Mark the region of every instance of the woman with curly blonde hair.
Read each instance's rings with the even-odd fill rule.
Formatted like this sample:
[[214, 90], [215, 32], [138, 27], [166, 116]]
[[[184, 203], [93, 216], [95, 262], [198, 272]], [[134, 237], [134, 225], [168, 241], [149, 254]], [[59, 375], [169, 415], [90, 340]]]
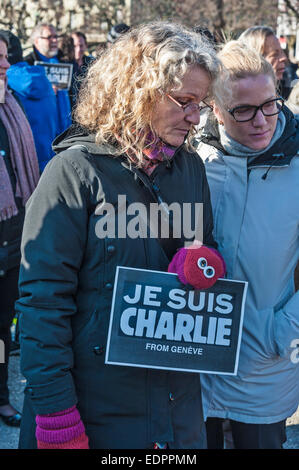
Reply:
[[[76, 121], [95, 134], [97, 142], [105, 142], [118, 141], [118, 154], [129, 152], [134, 154], [134, 162], [141, 167], [144, 160], [143, 150], [146, 146], [151, 144], [148, 139], [149, 132], [154, 138], [155, 132], [153, 118], [155, 111], [155, 105], [159, 99], [168, 100], [167, 95], [168, 91], [182, 88], [182, 79], [186, 73], [192, 66], [201, 68], [204, 73], [206, 80], [203, 98], [208, 98], [210, 81], [214, 79], [218, 71], [219, 65], [212, 50], [211, 44], [207, 42], [196, 33], [186, 31], [177, 25], [167, 25], [166, 32], [159, 25], [153, 26], [148, 25], [142, 28], [142, 37], [138, 29], [124, 35], [113, 46], [104, 52], [99, 60], [90, 68], [86, 85], [81, 93], [80, 98], [75, 114]], [[184, 134], [182, 139], [178, 138], [179, 144], [185, 140], [190, 144], [194, 131], [194, 123], [183, 125]], [[208, 107], [205, 103], [201, 103], [201, 107]], [[169, 29], [169, 37], [166, 36]]]
[[[209, 190], [202, 161], [191, 149], [190, 141], [194, 128], [199, 122], [201, 110], [206, 107], [210, 88], [220, 66], [212, 45], [198, 35], [177, 24], [158, 22], [134, 29], [120, 37], [90, 68], [86, 81], [81, 90], [75, 116], [78, 125], [55, 142], [57, 154], [47, 167], [27, 210], [23, 239], [22, 263], [18, 309], [21, 313], [22, 370], [27, 380], [24, 409], [25, 413], [20, 440], [20, 448], [159, 448], [203, 448], [206, 444], [201, 398], [199, 374], [104, 364], [116, 266], [123, 266], [166, 272], [171, 259], [188, 240], [185, 232], [178, 236], [151, 236], [129, 231], [129, 226], [123, 226], [118, 202], [120, 195], [130, 203], [139, 203], [148, 210], [153, 203], [163, 207], [176, 201], [180, 208], [187, 202], [192, 208], [192, 227], [196, 225], [194, 206], [203, 203], [202, 243], [215, 247]], [[117, 222], [110, 231], [110, 218], [105, 228], [108, 207], [116, 210]], [[134, 212], [134, 226], [144, 227], [143, 214]]]

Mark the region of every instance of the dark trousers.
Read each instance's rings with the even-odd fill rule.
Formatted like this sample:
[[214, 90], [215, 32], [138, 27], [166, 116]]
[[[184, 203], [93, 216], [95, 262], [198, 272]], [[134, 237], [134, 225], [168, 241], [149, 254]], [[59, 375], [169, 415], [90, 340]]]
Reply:
[[[228, 420], [230, 425], [234, 446], [235, 449], [282, 449], [283, 444], [286, 440], [285, 424], [285, 420], [280, 422], [269, 424], [251, 424]], [[209, 418], [206, 422], [207, 437], [208, 449], [223, 449], [224, 447], [223, 419], [217, 418]]]
[[18, 285], [19, 267], [9, 270], [3, 278], [0, 278], [0, 340], [4, 342], [5, 359], [4, 363], [0, 363], [0, 406], [9, 404], [9, 392], [7, 384], [8, 378], [8, 369], [9, 355], [11, 340], [11, 334], [10, 329], [13, 317], [15, 312], [14, 305], [18, 297]]

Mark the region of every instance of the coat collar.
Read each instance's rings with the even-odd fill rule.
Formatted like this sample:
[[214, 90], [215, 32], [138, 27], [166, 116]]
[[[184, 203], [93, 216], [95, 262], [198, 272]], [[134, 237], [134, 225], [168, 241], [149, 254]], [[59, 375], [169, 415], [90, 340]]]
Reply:
[[[262, 154], [248, 165], [248, 168], [261, 167], [259, 166], [268, 167], [276, 167], [289, 165], [293, 157], [299, 154], [299, 121], [294, 116], [292, 112], [285, 106], [282, 112], [283, 112], [286, 119], [285, 129], [281, 136], [269, 150]], [[221, 144], [216, 120], [211, 118], [205, 127], [200, 140], [202, 142], [212, 146], [221, 151], [221, 154], [228, 155], [228, 153]]]

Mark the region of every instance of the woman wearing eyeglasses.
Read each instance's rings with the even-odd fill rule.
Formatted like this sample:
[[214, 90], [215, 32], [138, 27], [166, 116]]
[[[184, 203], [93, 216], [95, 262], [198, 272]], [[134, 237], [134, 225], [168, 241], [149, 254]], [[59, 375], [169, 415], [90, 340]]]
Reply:
[[[137, 232], [124, 225], [118, 201], [119, 196], [125, 197], [129, 207], [137, 203], [148, 211], [152, 204], [189, 204], [193, 228], [196, 224], [194, 203], [203, 203], [203, 244], [215, 247], [209, 191], [203, 163], [190, 146], [194, 128], [198, 124], [203, 103], [218, 72], [220, 64], [212, 47], [197, 34], [175, 24], [157, 22], [134, 29], [122, 36], [98, 58], [88, 71], [87, 79], [80, 91], [76, 115], [77, 125], [55, 142], [57, 154], [46, 167], [37, 190], [28, 207], [24, 229], [19, 302], [22, 370], [27, 380], [24, 407], [24, 418], [20, 436], [20, 448], [96, 448], [100, 449], [149, 448], [205, 448], [206, 440], [202, 409], [199, 374], [111, 365], [105, 364], [105, 354], [116, 266], [167, 271], [171, 259], [186, 242], [185, 236], [152, 236], [148, 233], [137, 234], [145, 225], [141, 211], [127, 216]], [[100, 230], [106, 203], [116, 208], [115, 230]], [[201, 269], [208, 279], [208, 269]]]
[[285, 420], [294, 413], [298, 405], [299, 389], [299, 364], [298, 357], [299, 335], [299, 292], [294, 293], [293, 273], [299, 256], [299, 134], [298, 123], [276, 92], [276, 79], [271, 65], [255, 51], [232, 40], [224, 46], [219, 56], [227, 70], [228, 76], [221, 72], [214, 88], [215, 93], [214, 118], [211, 122], [197, 151], [204, 160], [211, 193], [215, 227], [214, 234], [218, 247], [226, 262], [228, 278], [248, 281], [248, 286], [238, 372], [236, 376], [202, 375], [204, 411], [207, 418], [208, 439], [209, 447], [222, 447], [221, 420], [230, 419], [235, 448], [281, 448], [285, 438]]

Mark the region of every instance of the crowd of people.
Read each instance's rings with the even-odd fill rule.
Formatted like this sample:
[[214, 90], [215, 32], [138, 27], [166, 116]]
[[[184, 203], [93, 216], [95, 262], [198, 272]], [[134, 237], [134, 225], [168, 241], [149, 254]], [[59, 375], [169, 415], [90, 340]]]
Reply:
[[[234, 449], [283, 448], [286, 419], [296, 411], [299, 403], [299, 363], [291, 359], [295, 340], [299, 338], [299, 279], [294, 278], [299, 256], [299, 119], [292, 96], [298, 96], [283, 82], [288, 60], [272, 28], [257, 25], [243, 32], [239, 38], [222, 44], [204, 27], [188, 28], [179, 24], [159, 21], [131, 28], [123, 24], [114, 26], [108, 34], [107, 45], [96, 57], [88, 55], [87, 38], [81, 31], [59, 35], [52, 24], [38, 24], [31, 33], [33, 51], [24, 57], [20, 41], [11, 31], [0, 31], [0, 338], [5, 343], [5, 362], [0, 365], [0, 416], [7, 426], [20, 426], [20, 449], [188, 449], [225, 448], [225, 430], [230, 429]], [[237, 375], [205, 374], [105, 364], [105, 355], [116, 266], [175, 272], [185, 289], [205, 289], [222, 277], [248, 282], [238, 369]], [[99, 238], [97, 228], [103, 203], [115, 206], [121, 194], [133, 203], [166, 205], [203, 204], [202, 238], [188, 241], [184, 233], [132, 238], [118, 234]], [[7, 387], [11, 321], [18, 314], [21, 370], [26, 380], [23, 411], [11, 404]], [[70, 89], [61, 89], [48, 80], [44, 67], [36, 62], [73, 64]], [[202, 260], [212, 269], [212, 276], [203, 276]], [[197, 226], [196, 211], [192, 211], [192, 226]]]

